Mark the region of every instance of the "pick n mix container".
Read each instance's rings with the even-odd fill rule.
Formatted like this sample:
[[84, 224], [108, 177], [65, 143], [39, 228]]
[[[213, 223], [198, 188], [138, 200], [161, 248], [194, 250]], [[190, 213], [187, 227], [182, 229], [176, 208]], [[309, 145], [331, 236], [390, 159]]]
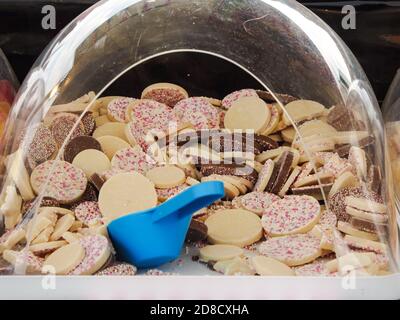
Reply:
[[[43, 277], [53, 277], [57, 287], [51, 296], [87, 297], [150, 297], [157, 291], [157, 297], [258, 298], [283, 298], [398, 297], [398, 229], [390, 167], [384, 164], [388, 161], [383, 121], [374, 94], [361, 68], [349, 50], [331, 29], [296, 1], [147, 1], [122, 1], [101, 1], [73, 21], [48, 47], [27, 77], [19, 92], [7, 124], [3, 171], [5, 175], [0, 194], [1, 231], [0, 246], [0, 295], [46, 297], [48, 293], [42, 283]], [[161, 265], [156, 261], [152, 270], [123, 259], [128, 241], [145, 240], [140, 248], [145, 253], [153, 239], [160, 248], [168, 240], [180, 238], [173, 255], [179, 251], [183, 237], [173, 222], [157, 238], [152, 238], [135, 213], [162, 209], [164, 203], [192, 186], [211, 181], [223, 183], [224, 198], [194, 212], [179, 258]], [[118, 225], [126, 216], [134, 224], [123, 230], [123, 245], [115, 243]], [[95, 296], [89, 288], [97, 287]]]

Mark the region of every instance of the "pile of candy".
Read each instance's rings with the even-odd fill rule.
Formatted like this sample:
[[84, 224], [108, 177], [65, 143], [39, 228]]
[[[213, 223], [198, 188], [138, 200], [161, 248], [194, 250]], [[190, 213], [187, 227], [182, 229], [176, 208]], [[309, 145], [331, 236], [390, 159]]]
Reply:
[[389, 272], [389, 250], [386, 246], [388, 215], [381, 193], [381, 173], [371, 157], [374, 140], [362, 123], [346, 108], [339, 106], [328, 108], [317, 102], [299, 99], [286, 95], [277, 95], [281, 105], [268, 92], [245, 89], [231, 93], [222, 100], [204, 97], [190, 97], [182, 87], [166, 83], [158, 83], [145, 88], [140, 99], [125, 97], [103, 97], [93, 103], [94, 94], [90, 93], [68, 104], [52, 106], [41, 124], [31, 132], [26, 132], [21, 147], [7, 158], [7, 179], [0, 198], [6, 231], [0, 239], [0, 252], [4, 260], [0, 266], [24, 266], [27, 273], [53, 272], [57, 274], [88, 275], [134, 275], [136, 267], [115, 260], [111, 242], [108, 238], [106, 225], [113, 220], [130, 213], [155, 207], [192, 185], [205, 181], [222, 181], [225, 189], [225, 199], [199, 211], [194, 216], [186, 239], [188, 244], [197, 247], [199, 264], [204, 262], [222, 274], [271, 275], [341, 275], [349, 272], [349, 265], [357, 274], [380, 275]]

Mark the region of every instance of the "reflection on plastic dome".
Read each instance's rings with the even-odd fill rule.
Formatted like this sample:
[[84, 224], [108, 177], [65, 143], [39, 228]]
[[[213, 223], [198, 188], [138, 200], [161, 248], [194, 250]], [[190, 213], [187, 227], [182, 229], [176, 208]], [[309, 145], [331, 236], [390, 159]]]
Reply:
[[[327, 26], [296, 2], [264, 1], [103, 1], [80, 16], [55, 39], [25, 81], [9, 121], [3, 184], [0, 200], [5, 232], [0, 241], [4, 274], [23, 269], [26, 274], [49, 272], [65, 275], [98, 275], [168, 274], [283, 275], [304, 276], [385, 275], [397, 270], [397, 226], [385, 156], [383, 121], [365, 75], [347, 48]], [[192, 186], [211, 181], [223, 182], [225, 194], [223, 199], [199, 210], [189, 203], [185, 207], [185, 214], [193, 214], [192, 220], [180, 220], [179, 212], [164, 216], [161, 224], [155, 217], [151, 227], [134, 229], [154, 231], [154, 241], [144, 241], [151, 236], [136, 234], [127, 240], [106, 229], [111, 222], [128, 231], [130, 221], [145, 223], [138, 212], [163, 205], [177, 195], [190, 194]], [[172, 252], [169, 247], [187, 249]], [[157, 261], [170, 262], [159, 267]], [[178, 232], [178, 224], [187, 234]]]

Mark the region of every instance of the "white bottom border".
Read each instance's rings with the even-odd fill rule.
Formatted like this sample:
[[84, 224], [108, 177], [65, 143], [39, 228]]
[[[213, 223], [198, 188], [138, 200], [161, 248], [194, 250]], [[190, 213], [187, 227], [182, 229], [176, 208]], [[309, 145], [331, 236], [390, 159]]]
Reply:
[[6, 276], [0, 277], [0, 299], [122, 299], [164, 299], [168, 300], [181, 299], [228, 299], [232, 300], [253, 299], [257, 300], [274, 299], [400, 299], [400, 273], [387, 276], [373, 277], [359, 277], [355, 279], [304, 277], [266, 277], [180, 276], [136, 276], [128, 277], [110, 276], [106, 277], [80, 276], [73, 277], [53, 276]]

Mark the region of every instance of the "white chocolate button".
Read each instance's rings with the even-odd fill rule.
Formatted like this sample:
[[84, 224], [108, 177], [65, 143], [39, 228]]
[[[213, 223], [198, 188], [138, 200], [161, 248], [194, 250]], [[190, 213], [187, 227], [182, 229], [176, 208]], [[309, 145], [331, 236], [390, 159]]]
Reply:
[[238, 188], [229, 182], [223, 179], [222, 176], [218, 175], [209, 175], [211, 176], [203, 177], [201, 180], [202, 182], [207, 181], [219, 181], [223, 182], [224, 186], [225, 197], [228, 199], [232, 199], [240, 195], [240, 192]]
[[219, 210], [209, 217], [205, 222], [208, 228], [208, 238], [211, 243], [216, 244], [229, 244], [241, 247], [252, 244], [257, 241], [262, 237], [262, 227], [260, 218], [255, 214], [249, 211], [240, 209], [230, 209], [226, 210]]
[[278, 104], [278, 106], [273, 104], [269, 104], [267, 105], [270, 110], [271, 114], [271, 118], [266, 128], [262, 133], [263, 135], [267, 136], [269, 135], [277, 128], [280, 121], [280, 114], [279, 110], [280, 108]]
[[335, 193], [342, 189], [346, 187], [355, 187], [359, 185], [359, 181], [358, 180], [351, 172], [347, 171], [340, 175], [335, 181], [329, 193], [329, 197], [333, 196]]
[[103, 151], [111, 161], [116, 152], [122, 149], [130, 147], [130, 144], [124, 140], [115, 136], [102, 136], [96, 139], [100, 142], [100, 144]]
[[385, 214], [387, 210], [387, 206], [381, 203], [366, 199], [354, 197], [355, 196], [347, 196], [345, 199], [345, 204], [352, 207], [363, 211], [376, 213]]
[[6, 216], [15, 216], [20, 214], [21, 212], [22, 199], [20, 195], [18, 195], [17, 191], [14, 185], [10, 185], [5, 188], [5, 196], [4, 201], [1, 206], [0, 209], [0, 213]]
[[295, 274], [293, 270], [289, 267], [283, 263], [279, 261], [269, 257], [263, 256], [257, 256], [250, 259], [255, 269], [256, 273], [262, 276], [294, 276]]
[[80, 221], [74, 221], [74, 222], [68, 231], [71, 232], [75, 232], [79, 230], [79, 229], [83, 227], [83, 223]]
[[110, 245], [107, 238], [101, 235], [89, 235], [84, 237], [79, 240], [79, 244], [84, 248], [85, 252], [85, 257], [77, 267], [72, 270], [69, 274], [74, 275], [89, 275], [93, 274], [99, 270], [107, 261], [110, 257], [111, 251]]
[[45, 216], [41, 215], [39, 215], [35, 217], [28, 223], [27, 230], [27, 235], [26, 235], [28, 242], [33, 240], [34, 239], [45, 229], [53, 224], [52, 221]]
[[31, 242], [32, 245], [41, 243], [48, 242], [50, 238], [50, 237], [54, 230], [54, 228], [53, 226], [49, 226], [46, 228], [32, 241]]
[[291, 102], [284, 107], [286, 111], [283, 115], [283, 120], [286, 125], [292, 125], [292, 121], [295, 123], [306, 120], [310, 120], [319, 116], [323, 115], [326, 108], [324, 106], [317, 102], [309, 100], [298, 100]]
[[153, 184], [149, 179], [138, 173], [123, 173], [114, 176], [105, 182], [100, 191], [99, 196], [99, 205], [102, 215], [107, 219], [114, 219], [131, 213], [149, 209], [157, 205], [157, 195]]
[[62, 240], [58, 241], [53, 241], [32, 245], [28, 248], [34, 254], [39, 256], [43, 256], [54, 251], [63, 246], [67, 244], [69, 244], [65, 241]]
[[161, 167], [157, 167], [150, 170], [146, 173], [147, 178], [151, 180], [157, 188], [165, 189], [174, 187], [180, 185], [184, 183], [186, 178], [185, 174], [183, 170], [177, 167], [173, 166], [165, 166]]
[[223, 274], [225, 274], [227, 269], [229, 265], [233, 263], [235, 259], [228, 259], [230, 260], [225, 260], [217, 261], [213, 266], [214, 270]]
[[378, 241], [380, 237], [376, 234], [363, 231], [359, 230], [355, 228], [350, 224], [339, 220], [338, 224], [337, 229], [345, 234], [374, 241]]
[[253, 269], [247, 264], [245, 259], [235, 258], [231, 263], [227, 265], [224, 274], [227, 275], [254, 275], [255, 273]]
[[353, 145], [350, 149], [348, 159], [350, 162], [356, 169], [357, 174], [358, 178], [366, 180], [364, 179], [367, 175], [368, 170], [367, 163], [366, 154], [364, 150], [358, 147], [354, 146]]
[[92, 176], [95, 173], [101, 173], [107, 170], [111, 167], [110, 159], [103, 152], [93, 149], [88, 149], [79, 153], [73, 160], [72, 164], [77, 167], [81, 169], [86, 175], [88, 177]]
[[65, 275], [67, 274], [79, 265], [85, 256], [85, 250], [79, 242], [75, 242], [64, 246], [58, 249], [49, 255], [44, 262], [44, 267], [48, 266], [54, 268], [53, 272], [58, 275]]
[[107, 123], [110, 123], [111, 122], [107, 116], [108, 115], [101, 115], [103, 116], [99, 116], [95, 118], [96, 126], [98, 128], [102, 126]]
[[19, 192], [23, 200], [27, 201], [32, 200], [35, 196], [33, 192], [33, 187], [29, 181], [29, 175], [27, 170], [24, 164], [24, 160], [25, 158], [22, 149], [18, 149], [15, 153], [12, 154], [7, 157], [7, 161], [5, 161], [6, 166], [10, 176], [16, 185]]
[[69, 231], [68, 231], [64, 233], [63, 232], [62, 238], [68, 242], [68, 243], [72, 243], [78, 241], [81, 237], [82, 239], [82, 235], [78, 233], [73, 233]]
[[271, 116], [271, 112], [264, 101], [257, 97], [245, 97], [241, 98], [233, 103], [226, 113], [224, 120], [225, 128], [234, 130], [235, 129], [253, 129], [257, 133], [263, 132], [267, 127], [269, 123]]
[[54, 224], [56, 223], [57, 219], [57, 215], [61, 215], [60, 216], [68, 214], [73, 215], [74, 215], [74, 212], [68, 209], [67, 209], [60, 207], [42, 207], [40, 208], [39, 209], [39, 214], [42, 215], [43, 215], [52, 220]]
[[[0, 237], [0, 254], [2, 254], [4, 250], [10, 249], [14, 247], [14, 246], [25, 238], [26, 233], [24, 229], [20, 228], [19, 228], [7, 233]], [[3, 238], [7, 237], [6, 238], [6, 239]]]
[[126, 141], [127, 142], [129, 142], [126, 136], [125, 131], [126, 124], [124, 123], [114, 122], [110, 122], [104, 124], [96, 129], [93, 134], [93, 137], [97, 139], [98, 138], [104, 136], [115, 136], [120, 138]]
[[229, 260], [239, 256], [243, 255], [243, 249], [239, 247], [232, 245], [228, 245], [218, 244], [216, 245], [208, 245], [200, 249], [200, 258], [201, 260], [206, 262], [211, 261], [216, 261]]
[[61, 238], [63, 233], [69, 230], [73, 224], [75, 220], [74, 216], [67, 214], [63, 216], [57, 221], [57, 222], [55, 226], [53, 234], [50, 236], [50, 240], [53, 241], [55, 241]]
[[299, 129], [300, 137], [303, 137], [302, 138], [314, 135], [318, 135], [327, 134], [332, 135], [336, 134], [337, 130], [333, 127], [325, 122], [317, 119], [309, 121], [308, 121], [299, 126], [298, 131]]

